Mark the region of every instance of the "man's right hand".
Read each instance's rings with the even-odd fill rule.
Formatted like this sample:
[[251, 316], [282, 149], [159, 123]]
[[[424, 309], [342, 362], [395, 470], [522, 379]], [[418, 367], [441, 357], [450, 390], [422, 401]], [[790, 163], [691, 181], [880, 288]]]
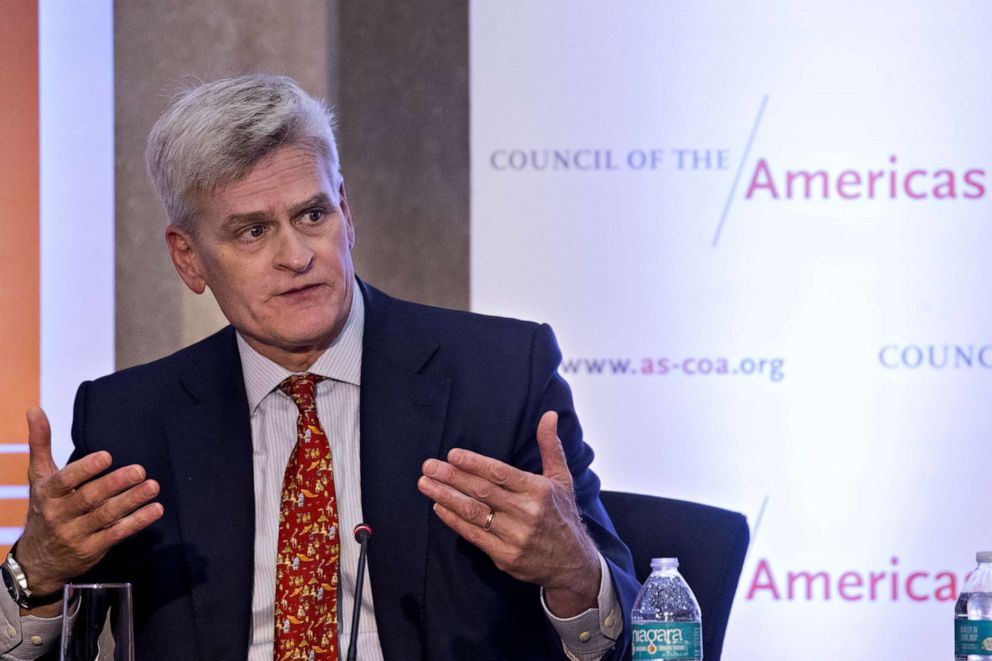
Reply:
[[138, 465], [125, 466], [100, 477], [95, 477], [111, 466], [112, 456], [106, 451], [94, 452], [58, 470], [51, 453], [51, 431], [47, 416], [39, 407], [27, 411], [29, 434], [29, 461], [28, 474], [30, 486], [29, 506], [24, 532], [17, 544], [16, 559], [23, 569], [33, 593], [41, 595], [60, 591], [65, 583], [95, 566], [114, 545], [151, 524], [163, 515], [163, 505], [151, 501], [159, 494], [158, 482], [146, 478], [144, 468]]

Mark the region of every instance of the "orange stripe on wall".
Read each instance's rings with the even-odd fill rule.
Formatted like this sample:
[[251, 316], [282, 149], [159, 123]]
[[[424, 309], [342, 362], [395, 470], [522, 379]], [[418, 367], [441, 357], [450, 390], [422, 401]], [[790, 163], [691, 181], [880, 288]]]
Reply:
[[[26, 442], [25, 409], [38, 403], [40, 396], [39, 174], [38, 29], [38, 8], [36, 0], [3, 3], [0, 25], [0, 125], [0, 235], [4, 238], [0, 243], [0, 351], [3, 374], [0, 380], [0, 442]], [[4, 464], [8, 463], [9, 455], [0, 455]]]
[[[39, 122], [38, 41], [38, 0], [3, 2], [0, 23], [0, 144], [0, 244], [0, 361], [4, 369], [0, 383], [0, 443], [24, 442], [26, 438], [25, 410], [39, 402], [40, 394]], [[26, 454], [0, 454], [0, 484], [26, 484]], [[27, 502], [22, 500], [0, 500], [0, 527], [19, 527], [23, 525]], [[0, 553], [6, 555], [6, 545], [0, 545]]]
[[[0, 454], [0, 485], [22, 485], [27, 483], [27, 477], [28, 455], [24, 453], [22, 454]], [[0, 507], [2, 507], [4, 501], [0, 499]]]
[[27, 511], [28, 502], [26, 498], [22, 500], [8, 500], [0, 501], [0, 527], [20, 527], [24, 524]]

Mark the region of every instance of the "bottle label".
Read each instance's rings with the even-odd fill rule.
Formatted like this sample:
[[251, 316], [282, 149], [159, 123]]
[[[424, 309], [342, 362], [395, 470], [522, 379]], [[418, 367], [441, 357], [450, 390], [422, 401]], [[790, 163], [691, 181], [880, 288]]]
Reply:
[[632, 624], [633, 661], [661, 659], [666, 661], [683, 660], [702, 660], [701, 625], [697, 622], [642, 622]]
[[959, 656], [971, 655], [992, 657], [992, 620], [970, 620], [956, 619], [955, 624], [955, 654]]

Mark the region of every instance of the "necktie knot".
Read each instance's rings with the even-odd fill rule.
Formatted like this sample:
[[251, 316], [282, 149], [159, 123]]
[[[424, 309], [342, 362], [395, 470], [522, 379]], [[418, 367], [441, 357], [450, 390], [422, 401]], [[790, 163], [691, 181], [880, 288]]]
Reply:
[[316, 384], [325, 378], [308, 372], [303, 374], [295, 374], [287, 378], [279, 384], [279, 388], [292, 399], [301, 412], [309, 411], [315, 409], [315, 396]]

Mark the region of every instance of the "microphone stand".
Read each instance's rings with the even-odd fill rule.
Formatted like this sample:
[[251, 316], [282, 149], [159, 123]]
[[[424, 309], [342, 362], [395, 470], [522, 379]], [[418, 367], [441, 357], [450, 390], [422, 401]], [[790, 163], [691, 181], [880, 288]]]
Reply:
[[362, 523], [354, 528], [354, 538], [361, 546], [356, 577], [354, 603], [347, 661], [356, 661], [357, 648], [356, 644], [362, 603], [364, 578], [368, 543], [372, 530], [367, 524]]

